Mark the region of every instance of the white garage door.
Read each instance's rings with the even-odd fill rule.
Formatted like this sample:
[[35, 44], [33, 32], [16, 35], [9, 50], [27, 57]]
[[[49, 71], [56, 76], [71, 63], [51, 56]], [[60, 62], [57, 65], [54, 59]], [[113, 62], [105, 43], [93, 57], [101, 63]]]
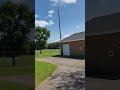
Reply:
[[62, 45], [63, 47], [63, 55], [66, 56], [70, 56], [70, 53], [69, 44], [64, 44]]

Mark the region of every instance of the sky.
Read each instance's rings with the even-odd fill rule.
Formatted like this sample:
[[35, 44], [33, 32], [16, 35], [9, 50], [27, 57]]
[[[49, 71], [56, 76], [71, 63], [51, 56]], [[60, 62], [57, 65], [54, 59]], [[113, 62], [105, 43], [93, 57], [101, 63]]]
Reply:
[[[85, 31], [85, 0], [59, 0], [60, 5], [60, 11], [61, 21], [61, 25], [62, 39], [74, 33]], [[49, 39], [48, 40], [49, 43], [58, 41], [60, 40], [59, 37], [58, 21], [57, 6], [57, 2], [58, 0], [35, 0], [35, 25], [36, 27], [39, 26], [47, 28], [50, 32], [51, 34]]]
[[[85, 29], [85, 21], [89, 20], [95, 17], [102, 16], [108, 14], [117, 13], [115, 12], [120, 12], [120, 10], [119, 6], [120, 0], [86, 0], [86, 3], [85, 0], [59, 0], [61, 4], [60, 10], [61, 18], [61, 24], [62, 34], [62, 38], [64, 38], [74, 33], [84, 31]], [[0, 0], [0, 5], [5, 2], [7, 1], [11, 1], [20, 4], [25, 4], [29, 6], [34, 10], [34, 6], [35, 8], [35, 21], [36, 26], [39, 26], [48, 28], [49, 31], [50, 29], [51, 35], [51, 36], [48, 41], [49, 42], [54, 42], [59, 41], [59, 35], [57, 11], [57, 5], [56, 5], [58, 0]], [[32, 35], [33, 37], [34, 35], [34, 31]], [[35, 1], [35, 5], [34, 3]], [[86, 10], [85, 9], [86, 7]], [[86, 15], [85, 13], [86, 12]]]
[[120, 0], [86, 0], [85, 4], [86, 10], [85, 9], [86, 15], [85, 13], [86, 18], [86, 22], [87, 21], [95, 17], [97, 17], [111, 14], [115, 13], [120, 12]]

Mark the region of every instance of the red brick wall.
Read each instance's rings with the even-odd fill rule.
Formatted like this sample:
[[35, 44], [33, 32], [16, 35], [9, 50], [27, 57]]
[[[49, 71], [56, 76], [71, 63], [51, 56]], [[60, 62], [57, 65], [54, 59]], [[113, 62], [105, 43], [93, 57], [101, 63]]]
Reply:
[[63, 43], [61, 44], [69, 44], [70, 50], [70, 55], [73, 56], [84, 56], [85, 52], [85, 41], [83, 40], [79, 41], [74, 41]]

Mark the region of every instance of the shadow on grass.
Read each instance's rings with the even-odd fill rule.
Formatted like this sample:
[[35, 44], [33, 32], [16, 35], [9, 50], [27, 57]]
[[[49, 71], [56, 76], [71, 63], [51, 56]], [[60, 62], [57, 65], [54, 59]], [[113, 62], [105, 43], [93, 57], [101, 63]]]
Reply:
[[[15, 62], [15, 66], [23, 66], [30, 65], [34, 65], [34, 61], [35, 63], [34, 59], [34, 55], [23, 55], [25, 56], [16, 57]], [[12, 58], [4, 57], [6, 58], [0, 58], [0, 67], [13, 67], [12, 65], [13, 61]]]
[[77, 59], [84, 60], [85, 60], [85, 57], [81, 56], [80, 57], [74, 56], [66, 56], [56, 55], [51, 57], [56, 57], [67, 58], [76, 59], [79, 60]]

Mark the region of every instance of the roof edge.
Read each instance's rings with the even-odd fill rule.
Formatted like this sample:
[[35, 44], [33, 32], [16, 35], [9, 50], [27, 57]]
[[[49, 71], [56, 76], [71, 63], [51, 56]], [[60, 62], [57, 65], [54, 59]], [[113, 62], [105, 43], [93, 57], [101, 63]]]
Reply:
[[[99, 33], [95, 33], [87, 34], [86, 32], [86, 36], [93, 36], [100, 35], [111, 34], [116, 33], [120, 33], [120, 31], [112, 31], [108, 33], [106, 32]], [[120, 29], [119, 27], [118, 29]]]
[[69, 42], [76, 41], [82, 41], [86, 39], [77, 39], [79, 40], [75, 40], [63, 41], [64, 42], [58, 41], [61, 43]]

